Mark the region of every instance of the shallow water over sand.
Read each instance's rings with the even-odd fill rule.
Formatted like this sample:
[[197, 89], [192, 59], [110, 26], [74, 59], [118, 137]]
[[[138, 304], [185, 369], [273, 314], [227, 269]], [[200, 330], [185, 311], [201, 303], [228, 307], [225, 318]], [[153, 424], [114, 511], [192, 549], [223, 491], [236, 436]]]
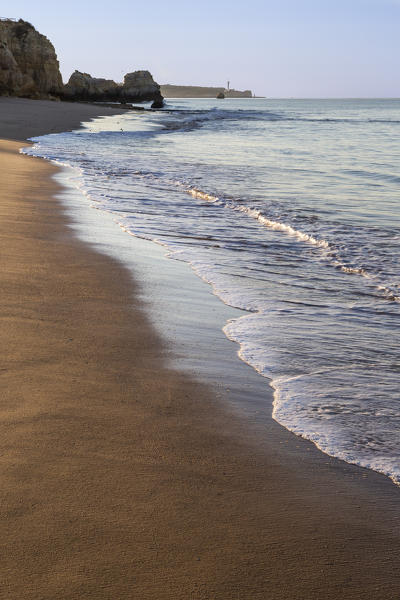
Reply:
[[226, 324], [225, 333], [240, 344], [240, 357], [271, 380], [275, 391], [274, 418], [291, 430], [310, 439], [329, 454], [385, 473], [397, 481], [400, 477], [399, 402], [400, 376], [400, 301], [400, 210], [399, 206], [400, 158], [397, 141], [400, 130], [400, 101], [388, 100], [276, 101], [256, 100], [171, 100], [166, 111], [101, 118], [80, 131], [41, 137], [31, 152], [79, 168], [79, 185], [97, 208], [113, 212], [118, 223], [130, 233], [165, 244], [172, 258], [190, 262], [197, 273], [213, 285], [216, 294], [226, 303], [250, 312]]

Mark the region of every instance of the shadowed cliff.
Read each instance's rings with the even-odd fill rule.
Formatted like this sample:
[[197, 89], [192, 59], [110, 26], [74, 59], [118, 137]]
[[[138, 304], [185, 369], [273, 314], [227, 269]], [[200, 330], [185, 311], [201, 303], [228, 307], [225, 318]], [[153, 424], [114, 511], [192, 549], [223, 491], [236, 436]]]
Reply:
[[0, 20], [0, 95], [8, 95], [35, 98], [61, 94], [63, 87], [62, 79], [56, 54], [54, 47], [48, 39], [37, 31], [31, 24], [21, 19], [17, 21], [9, 19]]
[[157, 108], [162, 106], [163, 100], [160, 90], [160, 86], [154, 81], [152, 76], [149, 71], [143, 70], [126, 74], [124, 78], [124, 83], [119, 84], [111, 80], [100, 78], [94, 78], [89, 74], [76, 71], [72, 74], [68, 82], [64, 87], [63, 96], [66, 99], [89, 101], [130, 102], [153, 101], [153, 107]]
[[37, 31], [31, 24], [23, 20], [7, 19], [0, 19], [0, 95], [33, 98], [60, 98], [73, 101], [91, 101], [130, 102], [153, 101], [153, 108], [160, 108], [163, 104], [160, 87], [153, 79], [149, 71], [137, 71], [126, 74], [123, 84], [118, 84], [113, 81], [100, 78], [92, 78], [89, 74], [75, 71], [72, 75], [67, 85], [63, 85], [56, 53], [54, 47], [48, 39]]

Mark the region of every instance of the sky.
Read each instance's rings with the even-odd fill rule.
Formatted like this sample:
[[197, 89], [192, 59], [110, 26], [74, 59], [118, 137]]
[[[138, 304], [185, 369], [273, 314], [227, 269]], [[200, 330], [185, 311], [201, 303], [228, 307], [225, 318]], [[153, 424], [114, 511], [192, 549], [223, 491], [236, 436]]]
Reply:
[[140, 69], [149, 69], [157, 82], [187, 85], [226, 86], [227, 79], [235, 89], [250, 89], [257, 95], [269, 97], [400, 97], [400, 0], [221, 0], [203, 0], [196, 2], [177, 0], [155, 0], [138, 2], [134, 0], [69, 0], [61, 3], [50, 0], [15, 0], [3, 2], [0, 17], [22, 18], [30, 22], [51, 40], [56, 49], [65, 83], [75, 69], [122, 82], [125, 73]]

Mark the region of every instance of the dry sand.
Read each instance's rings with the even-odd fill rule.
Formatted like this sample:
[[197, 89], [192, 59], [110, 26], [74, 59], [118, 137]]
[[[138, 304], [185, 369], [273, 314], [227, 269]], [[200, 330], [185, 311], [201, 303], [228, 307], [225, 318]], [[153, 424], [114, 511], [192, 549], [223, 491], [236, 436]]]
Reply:
[[[165, 348], [140, 306], [130, 274], [118, 263], [74, 239], [55, 193], [59, 187], [50, 177], [57, 169], [44, 161], [18, 154], [19, 143], [0, 141], [1, 348], [0, 487], [1, 599], [185, 600], [398, 599], [400, 595], [399, 566], [400, 538], [400, 490], [382, 476], [330, 459], [271, 421], [260, 425], [228, 412], [211, 388], [165, 367]], [[25, 129], [15, 127], [11, 134], [18, 140], [27, 137]]]

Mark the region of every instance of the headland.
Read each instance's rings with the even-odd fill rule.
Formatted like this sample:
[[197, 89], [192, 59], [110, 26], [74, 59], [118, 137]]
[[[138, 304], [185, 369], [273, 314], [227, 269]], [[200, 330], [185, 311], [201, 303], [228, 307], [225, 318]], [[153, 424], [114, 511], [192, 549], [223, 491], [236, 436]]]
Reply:
[[227, 89], [223, 87], [192, 86], [188, 86], [165, 84], [160, 86], [161, 94], [166, 98], [215, 98], [222, 93], [225, 98], [253, 98], [252, 90], [246, 90], [242, 91], [233, 89]]

